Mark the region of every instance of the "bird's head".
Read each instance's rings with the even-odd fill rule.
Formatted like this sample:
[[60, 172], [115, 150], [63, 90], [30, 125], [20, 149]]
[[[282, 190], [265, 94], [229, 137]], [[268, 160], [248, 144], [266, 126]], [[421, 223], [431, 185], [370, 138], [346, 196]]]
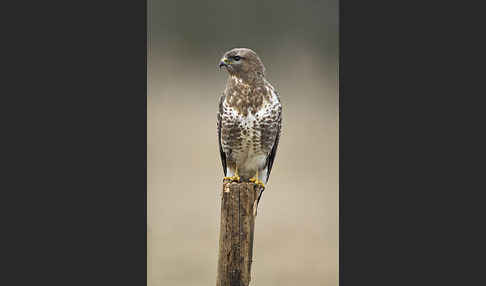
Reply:
[[234, 48], [225, 53], [221, 59], [219, 64], [219, 68], [225, 67], [230, 75], [234, 75], [243, 78], [252, 78], [255, 76], [263, 76], [265, 71], [264, 65], [258, 56], [253, 50], [246, 48]]

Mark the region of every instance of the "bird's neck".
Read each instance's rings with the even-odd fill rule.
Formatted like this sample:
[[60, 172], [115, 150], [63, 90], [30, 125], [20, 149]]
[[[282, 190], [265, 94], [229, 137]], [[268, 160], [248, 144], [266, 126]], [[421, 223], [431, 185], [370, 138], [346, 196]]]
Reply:
[[263, 75], [255, 72], [250, 72], [248, 73], [241, 74], [237, 73], [231, 74], [230, 75], [228, 79], [229, 82], [233, 82], [235, 84], [243, 84], [252, 85], [259, 84], [257, 83], [263, 81]]
[[227, 84], [225, 93], [228, 105], [236, 109], [245, 116], [250, 112], [253, 113], [257, 111], [262, 105], [266, 95], [267, 95], [265, 87], [263, 78], [258, 79], [251, 82], [249, 82], [239, 77], [234, 76], [230, 76]]

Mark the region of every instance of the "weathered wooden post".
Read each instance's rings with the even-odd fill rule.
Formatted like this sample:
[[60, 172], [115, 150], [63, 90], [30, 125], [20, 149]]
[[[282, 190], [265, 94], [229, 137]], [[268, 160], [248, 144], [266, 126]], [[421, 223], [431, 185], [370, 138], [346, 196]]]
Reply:
[[264, 188], [253, 183], [241, 182], [242, 183], [230, 182], [225, 180], [223, 184], [223, 191], [221, 209], [220, 235], [217, 279], [216, 286], [248, 286], [251, 279], [251, 269], [254, 233], [254, 225], [256, 214], [258, 196], [263, 192]]

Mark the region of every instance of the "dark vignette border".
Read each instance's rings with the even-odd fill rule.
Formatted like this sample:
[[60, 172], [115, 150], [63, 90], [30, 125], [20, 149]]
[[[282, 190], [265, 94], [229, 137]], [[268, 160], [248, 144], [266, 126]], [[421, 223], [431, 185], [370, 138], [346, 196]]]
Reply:
[[53, 285], [147, 285], [146, 253], [147, 249], [146, 201], [147, 117], [147, 70], [146, 63], [147, 41], [147, 6], [145, 1], [76, 1], [57, 3], [45, 2], [28, 4], [24, 3], [7, 11], [15, 16], [3, 43], [12, 49], [6, 54], [14, 61], [7, 82], [12, 88], [6, 97], [10, 113], [4, 113], [10, 126], [3, 134], [4, 142], [10, 142], [4, 162], [10, 168], [3, 182], [12, 186], [1, 188], [12, 198], [3, 200], [13, 208], [5, 211], [10, 225], [2, 230], [7, 250], [2, 255], [9, 265], [3, 278], [11, 275], [12, 285], [48, 284]]
[[476, 190], [481, 183], [474, 182], [477, 172], [470, 162], [478, 160], [478, 152], [473, 147], [481, 142], [474, 131], [485, 127], [476, 126], [476, 115], [484, 112], [475, 110], [476, 106], [467, 95], [478, 95], [477, 90], [469, 79], [475, 77], [463, 63], [475, 63], [475, 59], [468, 59], [475, 45], [467, 45], [463, 38], [472, 26], [469, 20], [473, 13], [465, 13], [456, 3], [449, 6], [409, 1], [360, 1], [340, 0], [340, 285], [428, 285], [451, 284], [456, 285], [477, 284], [479, 280], [478, 262], [472, 261], [471, 256], [480, 257], [477, 244], [471, 242], [481, 240], [477, 232], [477, 210], [484, 208], [476, 205], [480, 200], [472, 199], [468, 190]]

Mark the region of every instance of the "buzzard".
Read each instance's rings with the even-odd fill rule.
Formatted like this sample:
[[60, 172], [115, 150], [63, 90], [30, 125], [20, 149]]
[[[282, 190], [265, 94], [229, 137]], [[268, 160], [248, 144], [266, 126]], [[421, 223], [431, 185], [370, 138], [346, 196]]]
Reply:
[[219, 111], [217, 115], [217, 128], [220, 154], [225, 178], [234, 181], [250, 181], [264, 187], [268, 180], [274, 162], [279, 141], [281, 126], [281, 116], [282, 108], [278, 94], [275, 89], [264, 77], [265, 67], [256, 53], [250, 49], [244, 48], [235, 48], [225, 53], [219, 64], [219, 68], [225, 67], [229, 75], [225, 89], [219, 101]]

